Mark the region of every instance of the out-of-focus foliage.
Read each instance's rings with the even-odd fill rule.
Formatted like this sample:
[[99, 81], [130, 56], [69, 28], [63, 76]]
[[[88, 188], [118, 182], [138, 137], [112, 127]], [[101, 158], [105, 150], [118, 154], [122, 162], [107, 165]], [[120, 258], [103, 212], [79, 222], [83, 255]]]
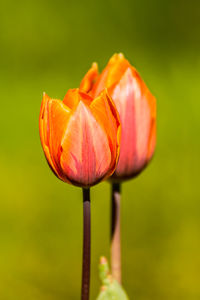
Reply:
[[[158, 138], [155, 158], [145, 171], [138, 178], [123, 184], [122, 217], [122, 235], [123, 285], [131, 299], [144, 300], [200, 300], [200, 255], [200, 200], [199, 180], [200, 84], [200, 2], [193, 0], [188, 2], [179, 0], [172, 1], [146, 0], [137, 1], [127, 0], [122, 1], [106, 0], [97, 1], [35, 0], [26, 1], [2, 0], [0, 4], [0, 89], [1, 93], [0, 144], [0, 300], [36, 300], [79, 299], [80, 293], [82, 249], [82, 213], [81, 190], [67, 185], [56, 179], [47, 166], [40, 143], [38, 129], [38, 117], [43, 91], [56, 98], [63, 98], [68, 88], [77, 87], [81, 79], [93, 61], [98, 61], [102, 69], [114, 52], [122, 52], [138, 70], [148, 86], [157, 99], [158, 107]], [[96, 297], [99, 287], [97, 268], [99, 255], [109, 256], [109, 183], [102, 183], [92, 189], [92, 265], [91, 300]]]
[[128, 297], [122, 286], [114, 279], [110, 273], [107, 260], [105, 257], [101, 257], [100, 261], [99, 270], [99, 274], [101, 282], [101, 286], [99, 294], [97, 298], [97, 300], [128, 300]]

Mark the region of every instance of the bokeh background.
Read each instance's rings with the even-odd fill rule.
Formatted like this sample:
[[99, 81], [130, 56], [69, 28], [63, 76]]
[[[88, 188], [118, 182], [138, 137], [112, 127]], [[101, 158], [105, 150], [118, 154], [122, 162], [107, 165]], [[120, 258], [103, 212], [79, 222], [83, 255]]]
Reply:
[[[123, 52], [140, 73], [150, 89], [156, 95], [158, 106], [158, 137], [156, 154], [151, 164], [139, 177], [123, 184], [122, 227], [123, 283], [131, 299], [144, 300], [200, 300], [200, 207], [199, 174], [200, 157], [199, 153], [200, 139], [200, 1], [122, 0], [80, 1], [24, 0], [0, 1], [0, 126], [1, 130], [0, 139], [0, 300], [73, 300], [80, 299], [82, 244], [82, 211], [81, 190], [60, 182], [51, 172], [45, 160], [40, 143], [38, 129], [38, 118], [43, 90], [53, 97], [62, 99], [69, 88], [77, 87], [82, 77], [93, 61], [98, 61], [101, 70], [114, 52]], [[100, 254], [109, 257], [109, 218], [110, 212], [109, 183], [102, 183], [92, 189], [92, 265], [91, 300], [95, 299], [99, 289], [99, 283], [97, 267]]]

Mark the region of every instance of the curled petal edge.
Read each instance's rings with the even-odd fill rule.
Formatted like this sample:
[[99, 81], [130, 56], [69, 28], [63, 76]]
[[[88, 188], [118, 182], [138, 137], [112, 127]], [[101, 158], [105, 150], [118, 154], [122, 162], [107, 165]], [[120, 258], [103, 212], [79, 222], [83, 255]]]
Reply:
[[[109, 94], [107, 89], [104, 89], [100, 95], [102, 97], [106, 97], [108, 103], [111, 109], [111, 111], [113, 114], [113, 115], [117, 122], [117, 136], [116, 143], [117, 141], [116, 150], [116, 158], [114, 159], [113, 160], [110, 171], [107, 175], [104, 180], [108, 179], [114, 172], [117, 166], [117, 165], [119, 158], [120, 150], [121, 132], [121, 124], [119, 114], [113, 101]], [[94, 100], [95, 102], [95, 99]], [[111, 150], [112, 152], [112, 149]]]
[[[49, 126], [48, 122], [49, 116], [48, 117], [49, 112], [47, 106], [48, 108], [48, 104], [53, 100], [45, 93], [43, 93], [43, 97], [40, 111], [39, 120], [39, 126], [40, 138], [41, 142], [45, 155], [47, 161], [51, 169], [56, 176], [63, 181], [66, 182], [70, 183], [58, 168], [55, 163], [50, 151], [49, 144], [49, 136], [47, 131], [47, 127]], [[44, 120], [46, 117], [46, 125]]]
[[96, 62], [94, 62], [91, 67], [85, 75], [80, 84], [80, 90], [86, 93], [88, 93], [92, 90], [93, 86], [95, 83], [99, 75], [98, 68], [98, 66]]

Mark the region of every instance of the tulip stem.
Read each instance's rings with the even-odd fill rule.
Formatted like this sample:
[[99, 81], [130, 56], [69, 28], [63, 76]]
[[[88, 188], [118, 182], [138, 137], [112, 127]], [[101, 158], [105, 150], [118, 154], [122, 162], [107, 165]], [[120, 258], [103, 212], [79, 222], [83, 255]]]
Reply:
[[91, 232], [90, 225], [90, 189], [83, 188], [83, 253], [82, 274], [82, 288], [81, 299], [84, 300], [89, 300], [90, 277], [90, 230]]
[[114, 183], [112, 184], [111, 203], [111, 263], [112, 275], [120, 284], [121, 282], [121, 248], [120, 227], [120, 205], [121, 191], [121, 187], [119, 183]]

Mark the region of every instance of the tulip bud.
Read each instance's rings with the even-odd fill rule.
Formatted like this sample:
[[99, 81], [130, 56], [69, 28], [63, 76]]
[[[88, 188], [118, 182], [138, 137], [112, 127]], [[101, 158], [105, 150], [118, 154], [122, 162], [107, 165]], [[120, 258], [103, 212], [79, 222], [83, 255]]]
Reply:
[[119, 154], [119, 141], [121, 128], [117, 111], [113, 102], [105, 89], [97, 98], [93, 98], [87, 94], [82, 92], [78, 89], [74, 89], [68, 91], [63, 101], [49, 98], [44, 92], [39, 119], [40, 136], [43, 149], [49, 165], [58, 178], [66, 182], [83, 187], [89, 187], [109, 177], [115, 170]]
[[[134, 67], [124, 58], [123, 54], [114, 54], [106, 67], [97, 79], [95, 84], [91, 84], [92, 89], [90, 92], [95, 98], [106, 87], [118, 110], [122, 127], [120, 154], [119, 161], [115, 172], [112, 177], [113, 181], [118, 181], [130, 178], [136, 175], [142, 171], [152, 157], [155, 149], [156, 137], [156, 100], [150, 92]], [[85, 80], [89, 78], [89, 76], [85, 76]], [[91, 73], [92, 68], [89, 72]]]

